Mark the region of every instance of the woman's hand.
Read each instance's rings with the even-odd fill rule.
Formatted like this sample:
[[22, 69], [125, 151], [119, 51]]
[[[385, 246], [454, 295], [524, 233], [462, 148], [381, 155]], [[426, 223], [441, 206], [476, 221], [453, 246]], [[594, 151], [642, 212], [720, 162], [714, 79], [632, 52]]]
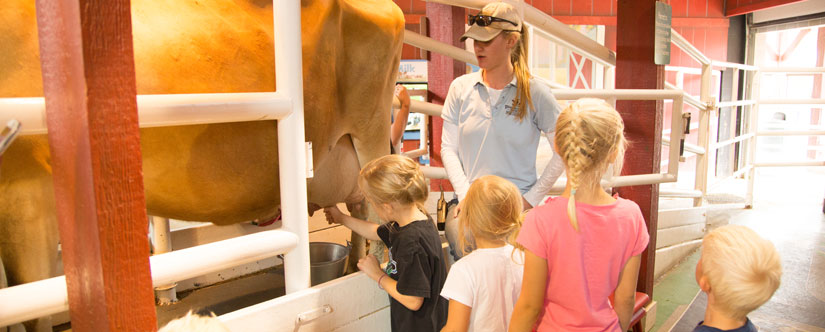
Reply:
[[329, 224], [343, 224], [342, 219], [344, 215], [338, 208], [337, 206], [330, 206], [332, 207], [328, 207], [324, 208], [324, 210], [325, 216]]
[[533, 208], [533, 207], [522, 195], [523, 203], [523, 210], [525, 210], [525, 211]]
[[401, 108], [405, 107], [409, 110], [410, 102], [410, 98], [406, 88], [402, 85], [401, 84], [397, 84], [395, 88], [395, 95], [399, 100]]
[[358, 268], [366, 274], [371, 278], [377, 281], [381, 276], [386, 274], [381, 269], [377, 259], [374, 255], [367, 255], [359, 260], [357, 264]]

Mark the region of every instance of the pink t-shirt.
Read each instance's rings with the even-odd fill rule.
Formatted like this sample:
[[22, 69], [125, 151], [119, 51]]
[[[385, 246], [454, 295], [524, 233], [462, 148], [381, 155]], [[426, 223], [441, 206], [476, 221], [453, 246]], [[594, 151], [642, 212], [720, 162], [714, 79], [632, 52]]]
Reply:
[[619, 198], [613, 204], [597, 206], [576, 202], [576, 212], [580, 233], [576, 232], [570, 223], [567, 214], [568, 198], [558, 197], [549, 199], [546, 204], [533, 209], [527, 215], [517, 241], [532, 253], [547, 260], [548, 274], [543, 312], [538, 316], [537, 331], [621, 331], [618, 318], [608, 301], [608, 297], [616, 288], [623, 267], [630, 257], [637, 255], [646, 249], [649, 239], [648, 232], [639, 207], [635, 202]]

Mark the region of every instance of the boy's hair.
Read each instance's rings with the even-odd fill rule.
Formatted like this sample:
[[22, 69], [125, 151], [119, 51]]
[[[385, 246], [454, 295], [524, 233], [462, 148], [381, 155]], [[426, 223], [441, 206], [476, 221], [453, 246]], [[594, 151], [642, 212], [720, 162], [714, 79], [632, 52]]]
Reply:
[[204, 316], [196, 314], [191, 311], [189, 311], [186, 315], [171, 321], [158, 331], [159, 332], [230, 332], [230, 330], [212, 314], [211, 316]]
[[474, 238], [481, 238], [489, 240], [502, 240], [519, 249], [524, 249], [515, 241], [523, 220], [523, 208], [522, 197], [517, 187], [509, 181], [494, 175], [488, 175], [479, 178], [472, 183], [461, 206], [459, 221], [459, 246], [464, 254], [468, 252], [465, 238], [466, 230], [470, 230]]
[[711, 291], [719, 309], [736, 319], [743, 319], [752, 311], [756, 309], [769, 300], [779, 286], [782, 272], [780, 257], [773, 244], [749, 228], [741, 225], [726, 225], [715, 230], [706, 235], [703, 242], [701, 259], [702, 273], [706, 278], [711, 287]]
[[387, 155], [367, 163], [359, 173], [358, 184], [363, 193], [370, 202], [379, 204], [390, 203], [397, 203], [403, 205], [413, 204], [426, 213], [424, 205], [428, 197], [428, 186], [419, 165], [410, 158], [398, 155]]
[[572, 190], [567, 209], [570, 222], [574, 229], [579, 230], [575, 209], [575, 191], [581, 186], [599, 186], [600, 179], [615, 155], [614, 174], [620, 174], [627, 142], [624, 135], [624, 125], [621, 117], [613, 107], [602, 99], [582, 98], [571, 104], [561, 112], [557, 120], [555, 135], [555, 142], [557, 150], [567, 168], [567, 181], [571, 184]]

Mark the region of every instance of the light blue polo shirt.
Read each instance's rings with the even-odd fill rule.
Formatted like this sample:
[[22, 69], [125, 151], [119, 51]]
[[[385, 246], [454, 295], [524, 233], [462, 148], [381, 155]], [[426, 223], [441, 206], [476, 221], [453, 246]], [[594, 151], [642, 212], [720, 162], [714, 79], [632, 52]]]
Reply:
[[517, 93], [515, 78], [504, 88], [498, 100], [491, 100], [487, 88], [479, 71], [461, 76], [452, 82], [442, 111], [444, 122], [452, 124], [458, 128], [457, 153], [465, 174], [470, 183], [483, 175], [494, 175], [507, 179], [516, 185], [524, 195], [537, 181], [536, 164], [537, 149], [542, 132], [550, 133], [554, 131], [560, 107], [547, 84], [534, 78], [530, 78], [530, 92], [535, 109], [531, 109], [521, 122], [511, 112], [513, 101]]

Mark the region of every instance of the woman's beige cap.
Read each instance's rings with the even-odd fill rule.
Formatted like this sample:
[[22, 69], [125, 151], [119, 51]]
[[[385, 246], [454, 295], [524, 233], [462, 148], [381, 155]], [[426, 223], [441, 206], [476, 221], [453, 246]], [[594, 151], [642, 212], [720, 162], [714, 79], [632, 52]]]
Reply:
[[502, 2], [494, 2], [488, 4], [481, 9], [481, 14], [503, 19], [514, 22], [518, 25], [514, 27], [511, 23], [497, 21], [483, 27], [476, 24], [473, 24], [460, 39], [462, 41], [471, 38], [478, 41], [485, 42], [491, 40], [503, 31], [521, 31], [522, 23], [519, 15], [516, 9], [509, 4]]

